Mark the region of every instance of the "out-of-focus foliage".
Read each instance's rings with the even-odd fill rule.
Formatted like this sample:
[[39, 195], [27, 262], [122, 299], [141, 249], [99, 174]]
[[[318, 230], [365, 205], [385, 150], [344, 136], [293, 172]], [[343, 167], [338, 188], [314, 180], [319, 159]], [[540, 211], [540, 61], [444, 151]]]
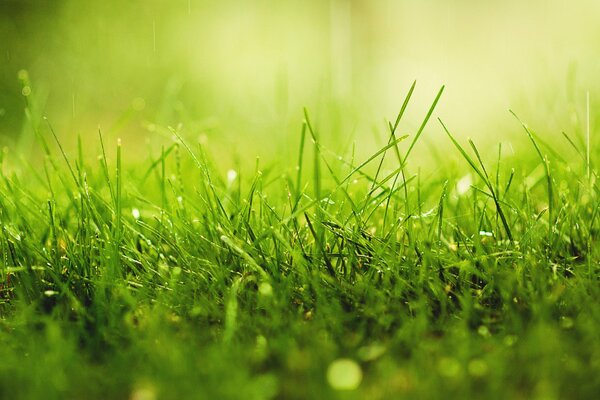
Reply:
[[[592, 0], [561, 1], [549, 0], [489, 2], [425, 0], [420, 2], [348, 0], [268, 1], [223, 1], [187, 0], [157, 1], [1, 0], [0, 9], [0, 143], [12, 145], [18, 141], [23, 114], [22, 84], [17, 78], [19, 70], [28, 70], [40, 114], [47, 115], [63, 138], [79, 133], [94, 136], [97, 126], [124, 137], [156, 139], [148, 124], [175, 125], [182, 122], [197, 135], [217, 136], [241, 144], [282, 141], [290, 131], [296, 135], [304, 106], [308, 107], [322, 123], [349, 134], [371, 135], [372, 125], [397, 112], [401, 95], [415, 78], [422, 89], [413, 100], [422, 108], [414, 112], [419, 116], [431, 101], [430, 94], [443, 84], [448, 85], [439, 111], [451, 125], [460, 127], [461, 134], [476, 136], [492, 125], [519, 129], [506, 110], [512, 107], [527, 115], [528, 122], [550, 126], [560, 119], [556, 133], [568, 123], [580, 128], [586, 90], [595, 92], [600, 56], [598, 48], [600, 3]], [[443, 133], [436, 126], [433, 140]]]

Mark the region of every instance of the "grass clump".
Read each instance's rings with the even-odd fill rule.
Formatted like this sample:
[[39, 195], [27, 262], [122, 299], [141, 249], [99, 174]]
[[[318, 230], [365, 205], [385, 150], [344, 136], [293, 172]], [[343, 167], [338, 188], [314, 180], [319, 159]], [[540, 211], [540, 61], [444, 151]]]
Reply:
[[[599, 189], [588, 159], [567, 156], [524, 128], [538, 159], [516, 156], [488, 161], [471, 140], [467, 149], [443, 124], [459, 161], [439, 160], [443, 172], [425, 178], [411, 171], [411, 152], [432, 117], [441, 89], [415, 135], [399, 136], [397, 131], [414, 89], [412, 85], [396, 119], [387, 126], [388, 143], [363, 161], [333, 152], [322, 144], [319, 132], [305, 111], [296, 165], [275, 159], [265, 166], [257, 162], [255, 172], [219, 170], [203, 147], [186, 139], [185, 129], [171, 129], [174, 139], [147, 163], [129, 163], [119, 143], [112, 159], [101, 134], [98, 159], [80, 142], [77, 157], [67, 155], [49, 127], [35, 129], [46, 158], [39, 166], [5, 165], [0, 190], [2, 275], [0, 396], [8, 398], [392, 398], [593, 398], [600, 388], [598, 232]], [[569, 137], [574, 155], [586, 153]]]

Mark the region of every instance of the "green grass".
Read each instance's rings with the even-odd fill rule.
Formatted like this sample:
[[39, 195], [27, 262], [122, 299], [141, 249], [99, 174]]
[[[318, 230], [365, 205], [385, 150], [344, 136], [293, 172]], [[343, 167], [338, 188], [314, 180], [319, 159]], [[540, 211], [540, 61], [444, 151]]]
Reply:
[[359, 160], [353, 150], [341, 154], [323, 144], [323, 136], [307, 110], [299, 128], [297, 158], [289, 161], [276, 157], [256, 162], [256, 169], [225, 173], [184, 127], [170, 128], [174, 139], [145, 162], [128, 160], [126, 148], [102, 138], [80, 140], [76, 155], [66, 153], [50, 125], [30, 111], [26, 132], [35, 132], [44, 160], [34, 164], [5, 154], [0, 192], [2, 303], [0, 307], [0, 398], [207, 398], [347, 398], [364, 399], [433, 398], [595, 398], [600, 391], [599, 188], [585, 139], [566, 135], [560, 142], [547, 141], [523, 124], [523, 142], [529, 141], [530, 150], [505, 157], [500, 146], [495, 157], [458, 138], [446, 124], [445, 159], [438, 159], [436, 173], [423, 176], [411, 164], [411, 155], [426, 127], [443, 122], [434, 116], [441, 89], [416, 131], [404, 136], [398, 133], [414, 89], [412, 85], [396, 118], [380, 128], [389, 141], [371, 156]]

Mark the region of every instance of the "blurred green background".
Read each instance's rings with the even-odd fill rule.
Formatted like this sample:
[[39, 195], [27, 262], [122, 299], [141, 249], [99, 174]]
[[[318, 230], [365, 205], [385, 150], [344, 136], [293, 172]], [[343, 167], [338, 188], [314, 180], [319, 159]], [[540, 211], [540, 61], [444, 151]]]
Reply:
[[[28, 103], [38, 117], [45, 114], [68, 145], [77, 134], [96, 138], [98, 126], [111, 139], [121, 136], [130, 152], [145, 151], [138, 143], [154, 143], [169, 135], [160, 127], [184, 125], [186, 136], [219, 143], [223, 150], [234, 150], [250, 156], [278, 151], [286, 152], [297, 139], [304, 107], [308, 108], [326, 140], [343, 144], [353, 139], [363, 140], [364, 148], [379, 145], [384, 139], [385, 119], [393, 119], [412, 80], [418, 81], [414, 104], [403, 127], [408, 133], [421, 119], [440, 85], [447, 85], [437, 112], [459, 136], [502, 140], [520, 129], [507, 111], [510, 107], [533, 126], [553, 134], [584, 129], [585, 93], [590, 90], [592, 108], [596, 107], [600, 61], [600, 2], [593, 0], [545, 0], [513, 1], [423, 0], [418, 1], [366, 0], [239, 1], [173, 0], [89, 1], [75, 0], [0, 0], [0, 144], [28, 152], [31, 141], [24, 123], [24, 108]], [[432, 122], [425, 139], [431, 144], [448, 144], [437, 124]]]

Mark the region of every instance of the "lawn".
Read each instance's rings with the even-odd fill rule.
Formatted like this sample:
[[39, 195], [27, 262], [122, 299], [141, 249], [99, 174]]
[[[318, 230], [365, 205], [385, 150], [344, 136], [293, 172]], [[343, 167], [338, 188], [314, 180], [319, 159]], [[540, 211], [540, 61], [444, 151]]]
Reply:
[[[413, 83], [396, 118], [381, 128], [388, 136], [387, 144], [365, 159], [356, 160], [351, 153], [339, 155], [323, 146], [307, 110], [299, 131], [296, 159], [257, 161], [254, 171], [216, 170], [210, 154], [200, 145], [185, 140], [185, 128], [171, 129], [174, 141], [146, 162], [129, 163], [120, 143], [107, 144], [99, 133], [99, 154], [92, 153], [80, 140], [78, 154], [67, 155], [48, 122], [36, 137], [45, 153], [42, 167], [34, 168], [26, 160], [3, 166], [1, 193], [2, 313], [0, 387], [4, 398], [472, 398], [593, 398], [600, 388], [598, 216], [600, 190], [585, 148], [566, 135], [561, 150], [544, 143], [525, 125], [522, 132], [532, 151], [504, 158], [501, 146], [495, 159], [484, 159], [473, 142], [461, 144], [441, 121], [432, 118], [443, 87], [415, 133], [401, 136], [397, 132], [415, 87]], [[444, 172], [425, 178], [410, 168], [410, 156], [427, 124], [441, 123], [447, 134], [447, 148], [461, 157], [456, 165], [441, 158]], [[117, 147], [113, 158], [107, 157], [107, 146]]]
[[[276, 122], [256, 98], [236, 99], [232, 109], [206, 105], [220, 94], [208, 89], [206, 103], [191, 104], [193, 96], [165, 77], [186, 74], [174, 66], [140, 72], [132, 86], [148, 84], [148, 92], [116, 112], [120, 92], [130, 94], [130, 87], [108, 87], [107, 76], [124, 85], [116, 51], [88, 87], [85, 99], [60, 97], [64, 87], [51, 90], [53, 76], [68, 86], [67, 79], [54, 73], [49, 60], [32, 67], [49, 71], [43, 79], [25, 70], [0, 69], [8, 95], [0, 97], [0, 130], [4, 147], [0, 159], [0, 398], [13, 399], [461, 399], [596, 399], [600, 391], [600, 191], [596, 165], [598, 138], [593, 128], [600, 115], [589, 103], [538, 127], [527, 123], [529, 107], [504, 113], [513, 125], [509, 133], [490, 122], [481, 136], [469, 140], [447, 110], [456, 110], [456, 87], [423, 88], [411, 79], [396, 97], [396, 113], [374, 117], [371, 136], [362, 134], [360, 103], [346, 104], [342, 88], [337, 99], [295, 109], [296, 99], [275, 104], [287, 119]], [[86, 30], [73, 21], [74, 49], [87, 39]], [[163, 43], [154, 26], [154, 45], [137, 52], [156, 53]], [[89, 49], [79, 57], [93, 63], [102, 57]], [[89, 128], [94, 118], [111, 121], [107, 128]], [[155, 88], [158, 78], [170, 82], [165, 90]], [[124, 71], [134, 63], [124, 55]], [[216, 122], [206, 115], [217, 115], [227, 122]], [[575, 122], [553, 125], [575, 116]]]

